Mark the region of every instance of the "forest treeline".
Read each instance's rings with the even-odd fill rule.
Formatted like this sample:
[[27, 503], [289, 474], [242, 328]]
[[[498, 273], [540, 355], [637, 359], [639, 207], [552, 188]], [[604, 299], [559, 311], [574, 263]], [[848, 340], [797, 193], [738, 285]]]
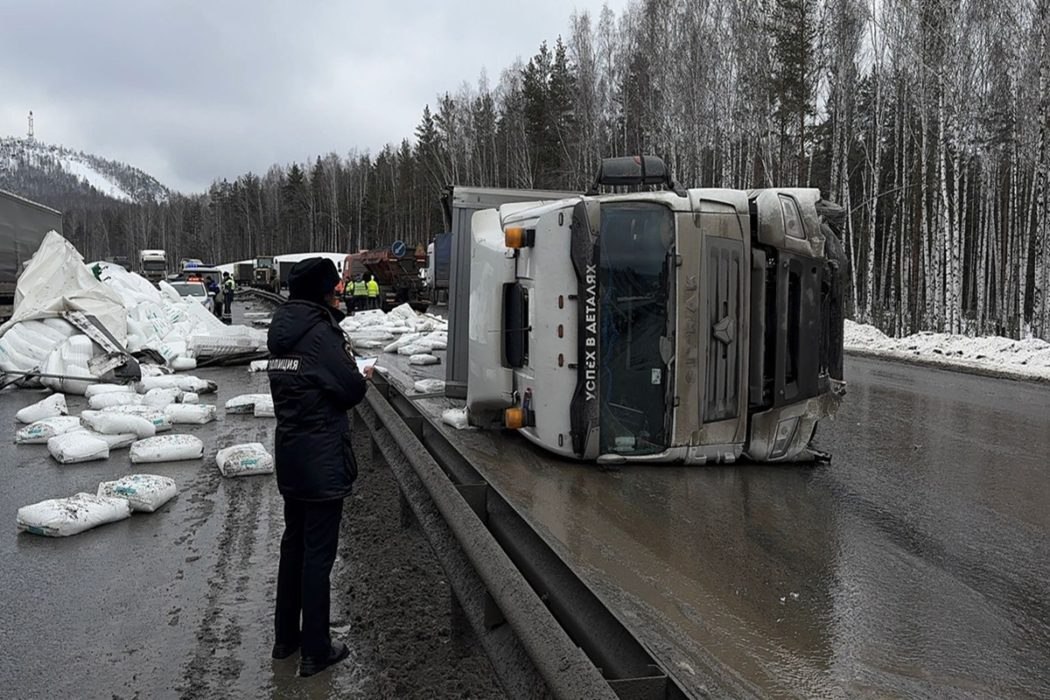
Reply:
[[572, 14], [565, 32], [490, 80], [486, 77], [440, 95], [423, 110], [416, 132], [376, 153], [329, 154], [216, 183], [206, 193], [147, 204], [67, 207], [67, 233], [88, 257], [132, 253], [142, 247], [165, 247], [173, 257], [194, 256], [214, 261], [306, 250], [349, 251], [393, 242], [422, 243], [444, 228], [439, 199], [448, 184], [581, 190], [587, 186], [601, 157], [643, 153], [661, 155], [687, 187], [815, 186], [850, 212], [845, 243], [853, 272], [850, 297], [851, 315], [899, 335], [922, 329], [1050, 337], [1050, 211], [1047, 180], [1050, 98], [1050, 0], [735, 0], [644, 0], [621, 13]]

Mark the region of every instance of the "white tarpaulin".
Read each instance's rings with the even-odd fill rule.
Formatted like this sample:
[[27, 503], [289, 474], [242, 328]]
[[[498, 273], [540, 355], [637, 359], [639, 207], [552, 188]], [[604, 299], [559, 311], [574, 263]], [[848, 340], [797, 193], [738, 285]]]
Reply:
[[131, 353], [149, 348], [161, 354], [170, 367], [176, 370], [194, 368], [199, 358], [265, 350], [266, 332], [242, 326], [226, 326], [193, 297], [182, 297], [169, 283], [159, 282], [159, 289], [140, 276], [108, 263], [100, 262], [100, 282], [74, 247], [54, 231], [48, 234], [18, 280], [13, 317], [0, 328], [0, 373], [18, 374], [37, 371], [66, 378], [43, 378], [39, 381], [59, 392], [83, 394], [92, 383], [76, 378], [91, 378], [90, 361], [102, 352], [88, 337], [59, 317], [63, 312], [77, 310], [93, 316]]
[[11, 319], [0, 327], [0, 337], [15, 324], [28, 320], [59, 317], [63, 311], [78, 310], [96, 317], [121, 344], [125, 343], [127, 335], [127, 313], [120, 296], [106, 285], [96, 280], [80, 254], [65, 238], [53, 231], [47, 235], [19, 278], [14, 300], [14, 311]]

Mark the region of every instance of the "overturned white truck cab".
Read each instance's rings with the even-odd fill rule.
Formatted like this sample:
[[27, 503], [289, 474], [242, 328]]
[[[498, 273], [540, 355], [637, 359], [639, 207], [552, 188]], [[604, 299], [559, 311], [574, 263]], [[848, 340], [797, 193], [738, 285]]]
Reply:
[[771, 462], [808, 461], [820, 455], [809, 446], [819, 419], [833, 414], [844, 391], [842, 371], [842, 308], [847, 266], [838, 234], [844, 210], [821, 199], [818, 189], [681, 189], [658, 158], [616, 158], [605, 161], [594, 186], [649, 186], [648, 190], [624, 194], [582, 195], [552, 201], [511, 203], [475, 212], [471, 220], [470, 288], [466, 401], [473, 423], [501, 421], [541, 447], [567, 457], [607, 463], [636, 462], [718, 463], [746, 459]]

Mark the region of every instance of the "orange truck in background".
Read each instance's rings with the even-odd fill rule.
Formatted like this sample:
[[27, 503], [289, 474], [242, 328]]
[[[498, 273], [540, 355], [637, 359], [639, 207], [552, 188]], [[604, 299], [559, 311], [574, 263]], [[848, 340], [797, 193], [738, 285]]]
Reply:
[[421, 272], [426, 270], [427, 261], [425, 250], [421, 245], [410, 251], [406, 245], [398, 241], [389, 247], [364, 250], [346, 256], [343, 266], [342, 276], [345, 293], [349, 293], [349, 281], [362, 281], [365, 273], [370, 273], [379, 285], [381, 308], [386, 311], [406, 302], [419, 311], [425, 311], [431, 302]]

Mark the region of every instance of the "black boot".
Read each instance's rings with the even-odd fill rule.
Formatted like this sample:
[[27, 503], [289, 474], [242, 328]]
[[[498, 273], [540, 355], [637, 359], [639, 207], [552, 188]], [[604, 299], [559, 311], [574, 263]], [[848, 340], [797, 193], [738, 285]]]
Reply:
[[307, 677], [320, 672], [332, 665], [348, 657], [349, 653], [348, 647], [343, 642], [333, 642], [330, 647], [328, 657], [320, 658], [303, 656], [300, 661], [299, 674], [302, 677]]
[[272, 651], [272, 658], [278, 660], [286, 659], [300, 649], [298, 643], [281, 643], [279, 642], [274, 644]]

